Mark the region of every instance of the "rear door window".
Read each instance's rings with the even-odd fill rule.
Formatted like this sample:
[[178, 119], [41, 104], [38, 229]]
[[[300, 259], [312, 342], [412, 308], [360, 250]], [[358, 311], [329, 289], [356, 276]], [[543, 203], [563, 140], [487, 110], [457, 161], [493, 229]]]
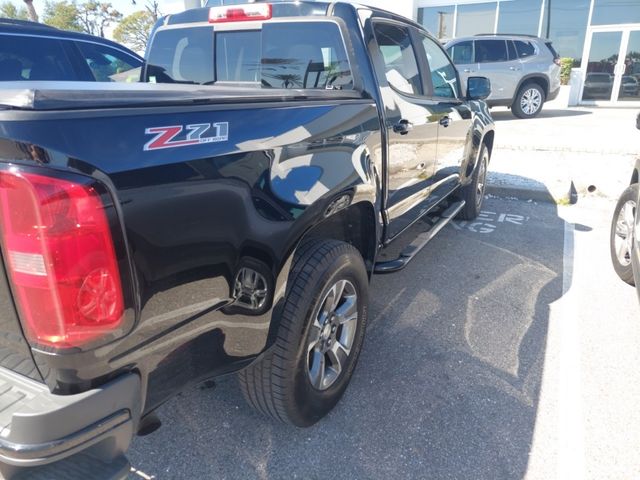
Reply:
[[506, 44], [505, 40], [475, 40], [475, 61], [478, 63], [482, 63], [503, 62], [508, 60]]
[[464, 41], [459, 43], [458, 43], [448, 49], [449, 56], [452, 58], [454, 64], [459, 65], [470, 64], [474, 63], [473, 46], [474, 41]]
[[49, 38], [43, 38], [19, 35], [2, 35], [0, 37], [0, 81], [39, 80], [68, 81], [78, 79], [64, 48], [60, 40]]
[[519, 58], [526, 58], [535, 55], [535, 48], [533, 44], [529, 42], [515, 40], [517, 41], [514, 41]]
[[220, 82], [246, 83], [265, 88], [328, 89], [353, 89], [353, 79], [339, 26], [332, 21], [309, 22], [267, 23], [259, 30], [225, 31], [216, 32], [210, 27], [204, 27], [166, 30], [157, 32], [150, 51], [146, 80], [150, 82], [212, 84]]

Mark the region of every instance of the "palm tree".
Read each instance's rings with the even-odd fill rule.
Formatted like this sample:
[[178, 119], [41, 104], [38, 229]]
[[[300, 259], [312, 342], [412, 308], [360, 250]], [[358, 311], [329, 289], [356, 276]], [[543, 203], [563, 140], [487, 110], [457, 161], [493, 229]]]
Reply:
[[28, 13], [29, 19], [34, 22], [38, 22], [39, 20], [37, 13], [33, 5], [33, 0], [24, 0]]

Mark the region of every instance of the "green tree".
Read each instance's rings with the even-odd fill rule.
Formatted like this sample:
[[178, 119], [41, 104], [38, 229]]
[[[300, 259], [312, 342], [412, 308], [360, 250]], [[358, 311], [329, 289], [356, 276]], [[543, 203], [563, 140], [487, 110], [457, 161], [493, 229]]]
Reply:
[[0, 3], [0, 17], [12, 19], [27, 20], [29, 19], [27, 11], [25, 7], [18, 8], [12, 3], [8, 1], [4, 1], [3, 3]]
[[146, 11], [138, 11], [131, 14], [124, 18], [115, 29], [113, 35], [115, 40], [128, 46], [134, 50], [140, 52], [145, 50], [151, 30], [155, 22], [152, 12]]
[[52, 2], [46, 1], [43, 18], [44, 23], [63, 30], [82, 31], [82, 28], [78, 21], [78, 17], [79, 13], [76, 4], [66, 0]]
[[111, 3], [107, 2], [99, 2], [95, 0], [90, 0], [78, 6], [78, 21], [84, 32], [94, 35], [98, 35], [104, 37], [105, 28], [111, 24], [122, 20], [122, 14], [113, 7]]

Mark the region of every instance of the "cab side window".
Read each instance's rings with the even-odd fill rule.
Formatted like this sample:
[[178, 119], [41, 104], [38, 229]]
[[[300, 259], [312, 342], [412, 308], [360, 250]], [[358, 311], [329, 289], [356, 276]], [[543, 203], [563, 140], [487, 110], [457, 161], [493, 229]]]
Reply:
[[475, 44], [475, 61], [478, 63], [488, 63], [508, 61], [508, 57], [506, 43], [504, 40], [476, 40]]
[[423, 90], [415, 52], [412, 45], [410, 33], [407, 28], [397, 25], [385, 23], [375, 23], [374, 30], [376, 39], [384, 64], [385, 76], [389, 84], [395, 89], [403, 93], [414, 95], [423, 95]]
[[434, 41], [428, 37], [421, 35], [422, 39], [422, 43], [426, 54], [433, 88], [433, 96], [445, 98], [458, 98], [458, 82], [455, 68], [441, 47]]

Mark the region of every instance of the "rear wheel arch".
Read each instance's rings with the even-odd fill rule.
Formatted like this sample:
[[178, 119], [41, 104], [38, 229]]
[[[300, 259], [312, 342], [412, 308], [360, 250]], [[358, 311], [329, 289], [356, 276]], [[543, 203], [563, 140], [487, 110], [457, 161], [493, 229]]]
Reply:
[[511, 103], [515, 102], [516, 98], [518, 97], [519, 93], [523, 86], [529, 83], [534, 83], [541, 87], [544, 93], [546, 99], [549, 94], [549, 87], [550, 83], [548, 78], [544, 75], [540, 74], [531, 74], [521, 79], [516, 90], [513, 98]]
[[369, 276], [373, 273], [373, 269], [377, 252], [379, 232], [374, 205], [368, 202], [358, 202], [333, 214], [309, 229], [298, 243], [301, 245], [309, 241], [321, 239], [326, 240], [338, 240], [352, 245], [358, 250], [362, 257]]

